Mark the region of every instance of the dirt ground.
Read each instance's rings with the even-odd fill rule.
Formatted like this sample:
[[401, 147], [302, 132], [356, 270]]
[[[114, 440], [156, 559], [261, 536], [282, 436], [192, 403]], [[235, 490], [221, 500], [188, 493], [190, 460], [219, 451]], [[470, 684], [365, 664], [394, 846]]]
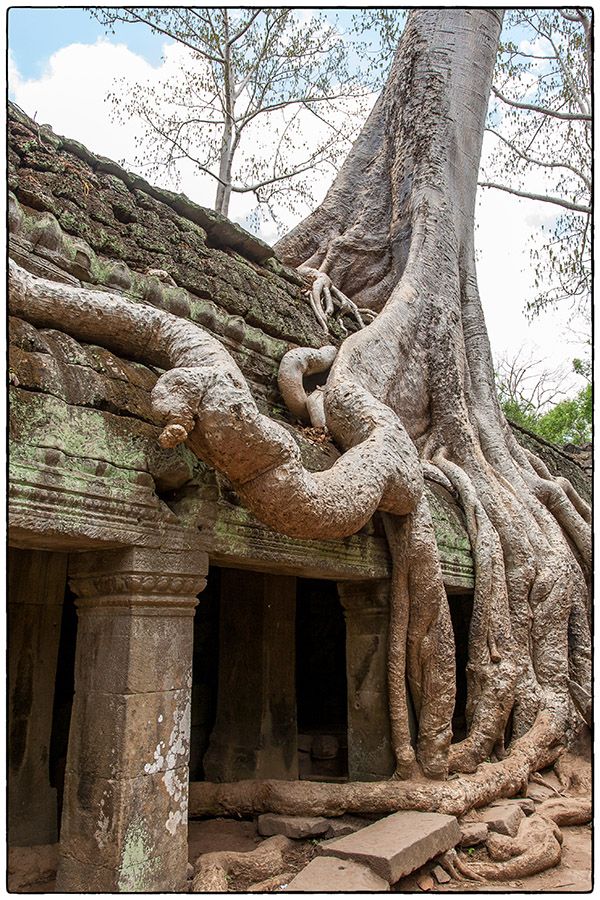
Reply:
[[[527, 892], [543, 893], [566, 892], [589, 892], [592, 888], [592, 832], [591, 825], [572, 827], [562, 826], [563, 841], [561, 861], [559, 865], [542, 873], [515, 881], [488, 881], [481, 883], [469, 881], [453, 881], [443, 885], [435, 883], [429, 893], [440, 892], [450, 893], [455, 892], [483, 893], [494, 892], [510, 893]], [[431, 866], [426, 866], [394, 885], [393, 892], [409, 892], [424, 893], [417, 883], [417, 878], [430, 871]]]
[[[592, 890], [592, 825], [560, 827], [563, 836], [562, 855], [559, 865], [536, 875], [513, 881], [498, 881], [476, 882], [462, 880], [439, 884], [432, 878], [423, 878], [431, 873], [434, 861], [392, 886], [392, 893], [514, 893], [523, 892], [546, 893], [584, 893]], [[255, 850], [263, 840], [258, 834], [255, 821], [217, 818], [204, 820], [191, 820], [189, 824], [189, 860], [193, 865], [201, 854], [224, 850], [246, 853]], [[9, 890], [27, 893], [53, 893], [54, 877], [48, 870], [48, 860], [57, 857], [57, 845], [44, 848], [31, 848], [31, 858], [22, 849], [9, 860]], [[549, 770], [541, 774], [543, 793], [566, 796], [589, 796], [591, 791], [591, 771], [589, 759], [565, 753], [558, 765], [559, 773]], [[279, 892], [281, 884], [287, 882], [318, 853], [318, 841], [295, 841], [283, 855], [285, 879], [275, 877], [264, 892]], [[464, 852], [466, 860], [486, 859], [488, 853], [483, 846]], [[249, 885], [232, 877], [229, 887], [231, 892], [246, 892]], [[477, 811], [473, 811], [468, 817], [479, 817]], [[541, 791], [538, 782], [533, 790]]]

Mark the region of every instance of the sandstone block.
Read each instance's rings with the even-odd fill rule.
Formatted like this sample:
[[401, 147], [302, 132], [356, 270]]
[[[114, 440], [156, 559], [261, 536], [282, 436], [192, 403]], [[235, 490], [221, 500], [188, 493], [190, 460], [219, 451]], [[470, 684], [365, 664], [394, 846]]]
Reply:
[[527, 798], [537, 802], [542, 802], [557, 795], [549, 788], [536, 783], [528, 783], [526, 793]]
[[331, 839], [340, 838], [354, 833], [364, 827], [366, 823], [349, 817], [345, 817], [338, 819], [329, 819], [329, 827], [325, 837]]
[[333, 735], [315, 735], [312, 741], [311, 750], [311, 756], [316, 759], [333, 759], [338, 755], [339, 749], [339, 739]]
[[283, 835], [297, 840], [327, 834], [331, 824], [328, 819], [321, 817], [312, 817], [290, 816], [271, 814], [263, 814], [258, 816], [258, 831], [262, 836]]
[[451, 879], [447, 872], [439, 864], [432, 869], [432, 874], [435, 879], [439, 884], [443, 884], [447, 883], [451, 881]]
[[501, 806], [492, 806], [482, 812], [482, 821], [487, 823], [490, 831], [514, 837], [518, 830], [521, 821], [525, 815], [522, 809], [517, 805], [505, 805]]
[[351, 835], [327, 842], [327, 846], [322, 848], [324, 855], [354, 860], [368, 865], [379, 875], [391, 884], [420, 867], [427, 861], [453, 847], [460, 841], [461, 834], [457, 819], [453, 816], [412, 811], [402, 811], [382, 819]]
[[322, 856], [314, 859], [294, 878], [290, 881], [285, 891], [290, 892], [381, 892], [390, 890], [389, 883], [378, 875], [365, 865], [349, 860], [344, 860]]
[[508, 800], [500, 800], [494, 801], [489, 805], [492, 807], [496, 807], [518, 805], [527, 817], [535, 812], [535, 804], [533, 799], [529, 798], [515, 798]]
[[8, 889], [12, 892], [26, 890], [28, 886], [52, 878], [56, 874], [59, 858], [59, 844], [36, 845], [29, 847], [9, 847], [7, 855], [8, 869]]
[[461, 835], [460, 844], [461, 847], [469, 847], [478, 845], [484, 843], [487, 838], [489, 829], [487, 823], [481, 822], [467, 822], [460, 824]]
[[417, 884], [421, 891], [431, 891], [434, 887], [434, 882], [431, 876], [427, 874], [422, 874], [417, 879]]

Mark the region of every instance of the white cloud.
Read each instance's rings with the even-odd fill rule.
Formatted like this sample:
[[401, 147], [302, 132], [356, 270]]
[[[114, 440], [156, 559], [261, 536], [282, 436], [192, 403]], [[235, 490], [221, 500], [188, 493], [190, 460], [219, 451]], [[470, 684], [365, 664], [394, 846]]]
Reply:
[[[182, 61], [182, 48], [165, 43], [163, 63], [153, 66], [125, 46], [101, 39], [91, 45], [69, 44], [52, 55], [44, 72], [39, 78], [23, 79], [9, 54], [11, 98], [40, 123], [49, 123], [55, 131], [81, 141], [92, 151], [116, 160], [127, 159], [130, 169], [135, 152], [135, 137], [139, 130], [135, 122], [116, 125], [111, 118], [111, 105], [104, 100], [119, 76], [143, 84], [156, 84], [167, 75], [175, 72]], [[512, 353], [526, 343], [557, 366], [576, 355], [576, 350], [559, 337], [567, 315], [547, 314], [530, 324], [522, 313], [526, 302], [533, 294], [533, 278], [529, 259], [530, 239], [533, 230], [552, 215], [542, 203], [533, 208], [529, 203], [489, 189], [483, 195], [477, 211], [478, 228], [476, 235], [480, 289], [494, 354]], [[201, 205], [212, 206], [216, 184], [210, 177], [197, 173], [190, 164], [183, 168], [178, 186], [164, 175], [153, 175], [149, 180], [166, 187], [181, 190]], [[243, 223], [256, 202], [249, 193], [232, 199], [231, 217]], [[315, 175], [314, 189], [317, 202], [323, 197], [329, 185], [328, 175]], [[263, 125], [256, 130], [256, 139], [268, 146], [276, 133]], [[261, 236], [271, 242], [276, 236], [272, 228], [264, 228]], [[316, 129], [316, 119], [304, 120], [306, 129]], [[292, 227], [298, 219], [287, 216], [286, 222]]]

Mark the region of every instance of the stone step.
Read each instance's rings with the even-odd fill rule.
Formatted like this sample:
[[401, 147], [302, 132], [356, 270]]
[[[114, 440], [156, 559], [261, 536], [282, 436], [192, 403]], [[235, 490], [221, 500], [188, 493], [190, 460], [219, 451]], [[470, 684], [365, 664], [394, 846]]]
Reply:
[[462, 838], [457, 819], [453, 816], [412, 811], [402, 811], [380, 820], [351, 835], [325, 842], [320, 848], [320, 853], [326, 856], [333, 856], [343, 859], [350, 859], [368, 866], [388, 883], [393, 884], [402, 877], [409, 874], [437, 855], [454, 847]]
[[519, 805], [507, 805], [493, 806], [486, 809], [481, 812], [481, 820], [488, 825], [490, 831], [514, 837], [517, 833], [520, 823], [524, 819], [525, 814]]
[[286, 892], [311, 892], [315, 893], [334, 892], [381, 892], [390, 890], [390, 884], [374, 872], [367, 866], [357, 862], [324, 856], [315, 858], [291, 880], [285, 889]]

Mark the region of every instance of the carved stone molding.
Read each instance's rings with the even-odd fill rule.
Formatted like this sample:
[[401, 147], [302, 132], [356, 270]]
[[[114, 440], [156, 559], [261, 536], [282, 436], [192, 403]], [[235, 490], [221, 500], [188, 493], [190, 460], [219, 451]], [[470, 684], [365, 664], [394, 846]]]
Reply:
[[208, 564], [207, 554], [201, 550], [179, 552], [133, 547], [125, 550], [103, 551], [72, 555], [70, 564], [69, 581], [72, 589], [78, 598], [77, 605], [80, 610], [104, 609], [115, 612], [135, 609], [136, 613], [164, 615], [193, 615], [198, 595], [205, 587]]

